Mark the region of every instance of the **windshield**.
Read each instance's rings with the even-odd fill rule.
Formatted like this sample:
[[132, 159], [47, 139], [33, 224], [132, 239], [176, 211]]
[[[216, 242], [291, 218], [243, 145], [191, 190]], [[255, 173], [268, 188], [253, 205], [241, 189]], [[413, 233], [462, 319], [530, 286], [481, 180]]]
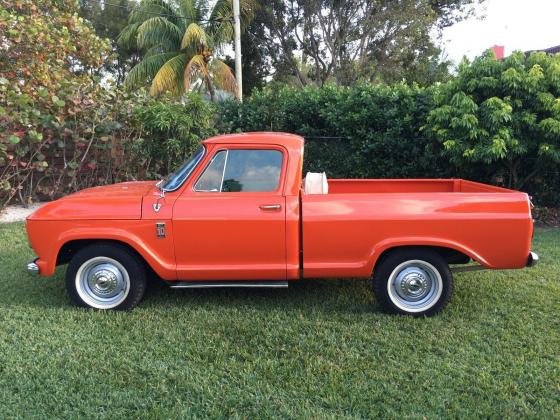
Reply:
[[205, 150], [203, 146], [200, 146], [197, 150], [189, 159], [173, 172], [166, 177], [163, 182], [161, 187], [165, 192], [173, 191], [180, 187], [192, 172], [202, 158], [204, 154]]

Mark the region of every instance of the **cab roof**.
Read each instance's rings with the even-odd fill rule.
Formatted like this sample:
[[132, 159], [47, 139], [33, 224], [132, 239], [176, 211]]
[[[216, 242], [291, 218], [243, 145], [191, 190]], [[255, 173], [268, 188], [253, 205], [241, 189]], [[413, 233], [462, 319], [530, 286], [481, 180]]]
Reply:
[[246, 133], [240, 133], [220, 135], [209, 138], [203, 141], [204, 144], [228, 144], [226, 143], [235, 144], [278, 144], [289, 148], [293, 147], [300, 148], [303, 146], [304, 138], [298, 135], [280, 132], [248, 132]]

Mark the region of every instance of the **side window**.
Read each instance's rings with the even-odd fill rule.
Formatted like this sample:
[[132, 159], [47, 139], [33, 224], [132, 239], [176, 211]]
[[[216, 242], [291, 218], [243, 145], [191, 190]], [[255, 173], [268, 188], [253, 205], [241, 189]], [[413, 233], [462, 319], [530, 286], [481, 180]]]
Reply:
[[195, 191], [218, 192], [271, 192], [276, 190], [279, 185], [283, 154], [279, 151], [272, 150], [233, 149], [218, 152], [213, 159], [195, 185]]

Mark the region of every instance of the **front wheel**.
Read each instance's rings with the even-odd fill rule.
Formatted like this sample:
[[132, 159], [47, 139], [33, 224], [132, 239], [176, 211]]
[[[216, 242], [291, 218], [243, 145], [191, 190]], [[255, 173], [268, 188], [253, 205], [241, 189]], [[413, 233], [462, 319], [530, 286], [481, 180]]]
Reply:
[[404, 314], [416, 316], [431, 316], [442, 310], [450, 300], [453, 289], [453, 283], [452, 274], [445, 260], [437, 253], [429, 249], [411, 248], [393, 251], [381, 261], [375, 269], [373, 277], [373, 287], [376, 297], [384, 310], [390, 313]]
[[131, 309], [138, 304], [142, 297], [146, 288], [146, 275], [144, 265], [135, 254], [128, 249], [118, 244], [98, 243], [86, 247], [77, 252], [70, 261], [66, 274], [66, 288], [71, 301], [78, 306], [86, 307], [104, 310], [110, 309], [125, 310]]

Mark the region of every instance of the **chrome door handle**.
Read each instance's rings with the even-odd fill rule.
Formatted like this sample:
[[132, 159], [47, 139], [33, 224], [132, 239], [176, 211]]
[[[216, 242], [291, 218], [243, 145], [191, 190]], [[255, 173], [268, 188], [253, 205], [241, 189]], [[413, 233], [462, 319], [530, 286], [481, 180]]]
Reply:
[[260, 209], [264, 211], [279, 210], [281, 209], [281, 205], [279, 204], [269, 204], [267, 205], [260, 205], [259, 208]]

